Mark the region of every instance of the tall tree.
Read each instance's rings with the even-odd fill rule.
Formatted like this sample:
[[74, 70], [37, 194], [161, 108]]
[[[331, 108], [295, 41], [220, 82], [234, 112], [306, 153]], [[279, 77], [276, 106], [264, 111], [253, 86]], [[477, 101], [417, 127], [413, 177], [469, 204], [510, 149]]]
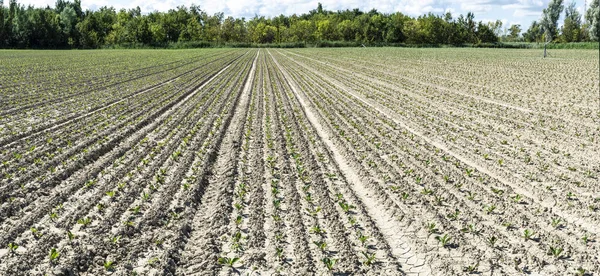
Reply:
[[558, 20], [564, 8], [563, 4], [563, 0], [551, 0], [549, 3], [547, 8], [543, 10], [542, 20], [540, 22], [547, 41], [551, 41], [557, 37], [558, 29]]
[[541, 24], [536, 21], [533, 21], [530, 26], [526, 33], [523, 34], [525, 41], [530, 42], [541, 42], [541, 40], [543, 32], [541, 25]]
[[2, 0], [0, 0], [0, 47], [4, 47], [5, 43], [6, 36], [5, 29], [5, 20], [4, 16], [5, 12], [4, 7], [4, 1]]
[[509, 34], [508, 36], [511, 42], [512, 40], [513, 42], [518, 40], [522, 30], [520, 24], [513, 24], [509, 29]]
[[573, 1], [566, 7], [565, 12], [565, 17], [562, 29], [562, 38], [564, 42], [576, 42], [580, 41], [581, 19], [581, 14], [577, 10], [575, 6], [577, 4]]
[[599, 41], [600, 39], [600, 0], [593, 0], [590, 6], [587, 11], [586, 16], [586, 20], [589, 27], [588, 32], [589, 30], [589, 36], [591, 40], [595, 41]]

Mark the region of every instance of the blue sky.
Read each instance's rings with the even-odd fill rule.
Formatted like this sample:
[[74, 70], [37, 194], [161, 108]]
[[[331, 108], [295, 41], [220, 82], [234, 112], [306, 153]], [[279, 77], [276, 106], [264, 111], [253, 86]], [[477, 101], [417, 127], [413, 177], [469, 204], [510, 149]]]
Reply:
[[[451, 11], [454, 17], [472, 11], [475, 15], [476, 20], [489, 21], [500, 19], [505, 27], [515, 24], [521, 24], [523, 29], [527, 28], [533, 20], [539, 19], [543, 8], [547, 6], [549, 0], [410, 0], [278, 0], [256, 0], [252, 1], [242, 0], [202, 0], [198, 1], [184, 0], [133, 0], [129, 1], [109, 0], [82, 0], [83, 9], [96, 9], [102, 6], [112, 6], [118, 9], [123, 8], [132, 8], [139, 6], [143, 12], [149, 12], [155, 10], [164, 11], [182, 5], [189, 6], [193, 3], [210, 13], [223, 12], [228, 16], [251, 18], [255, 15], [274, 16], [281, 14], [289, 15], [295, 13], [303, 13], [316, 8], [318, 1], [322, 3], [324, 8], [328, 10], [334, 10], [360, 8], [362, 10], [368, 10], [375, 8], [381, 12], [389, 13], [398, 11], [413, 16], [417, 16], [431, 12], [440, 14], [446, 11]], [[36, 6], [54, 5], [55, 0], [16, 0], [22, 4], [30, 4]], [[577, 8], [583, 13], [584, 0], [576, 0]], [[571, 2], [566, 0], [565, 5]]]

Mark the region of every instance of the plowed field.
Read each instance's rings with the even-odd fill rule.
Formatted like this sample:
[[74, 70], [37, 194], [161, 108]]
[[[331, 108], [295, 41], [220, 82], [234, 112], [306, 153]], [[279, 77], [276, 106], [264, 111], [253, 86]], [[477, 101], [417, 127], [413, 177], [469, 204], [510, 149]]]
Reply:
[[237, 275], [329, 275], [451, 275], [475, 273], [486, 275], [519, 275], [523, 273], [550, 275], [597, 275], [600, 271], [600, 150], [599, 56], [597, 51], [553, 50], [551, 58], [542, 59], [538, 50], [365, 48], [361, 49], [252, 49], [0, 52], [0, 275]]

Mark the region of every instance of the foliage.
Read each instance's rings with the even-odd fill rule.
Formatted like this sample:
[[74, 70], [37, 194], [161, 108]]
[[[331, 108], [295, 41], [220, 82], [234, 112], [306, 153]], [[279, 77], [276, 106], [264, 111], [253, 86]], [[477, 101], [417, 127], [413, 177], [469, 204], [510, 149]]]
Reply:
[[549, 3], [547, 8], [543, 10], [543, 13], [541, 21], [541, 26], [547, 41], [552, 41], [557, 36], [558, 30], [558, 20], [564, 8], [563, 4], [563, 0], [551, 0]]
[[586, 13], [586, 20], [589, 25], [589, 36], [591, 40], [595, 41], [599, 41], [600, 37], [600, 0], [593, 0], [589, 8]]
[[[279, 47], [302, 47], [308, 43], [320, 47], [332, 47], [398, 43], [434, 45], [449, 44], [453, 45], [497, 42], [502, 24], [500, 20], [487, 24], [475, 21], [473, 12], [465, 16], [461, 15], [454, 21], [452, 14], [436, 15], [432, 13], [414, 18], [405, 15], [399, 12], [388, 14], [381, 13], [375, 10], [366, 13], [356, 9], [333, 12], [324, 10], [321, 14], [313, 10], [306, 14], [267, 18], [258, 15], [251, 19], [227, 17], [222, 13], [209, 14], [193, 4], [189, 7], [181, 6], [166, 12], [155, 11], [143, 15], [139, 7], [127, 10], [104, 6], [96, 10], [82, 11], [80, 1], [58, 1], [55, 8], [36, 8], [32, 6], [25, 6], [12, 1], [8, 8], [0, 8], [0, 32], [0, 48], [81, 48], [85, 49], [110, 47], [141, 48], [193, 48], [202, 47], [275, 45]], [[11, 15], [6, 19], [5, 14]]]

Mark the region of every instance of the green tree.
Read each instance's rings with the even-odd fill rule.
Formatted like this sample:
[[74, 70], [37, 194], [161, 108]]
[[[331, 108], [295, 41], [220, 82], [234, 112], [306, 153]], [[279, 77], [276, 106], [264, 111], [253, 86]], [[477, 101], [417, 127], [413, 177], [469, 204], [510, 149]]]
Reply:
[[403, 32], [404, 25], [407, 20], [411, 19], [399, 12], [396, 13], [391, 14], [387, 23], [385, 37], [385, 42], [395, 43], [399, 43], [404, 42], [406, 38]]
[[522, 31], [521, 26], [520, 24], [513, 24], [511, 26], [508, 31], [509, 31], [508, 37], [510, 41], [518, 41], [519, 39], [519, 37]]
[[576, 42], [580, 41], [581, 32], [581, 14], [577, 10], [575, 6], [577, 4], [573, 1], [566, 7], [565, 12], [565, 17], [562, 29], [562, 40], [565, 42]]
[[6, 42], [5, 42], [7, 34], [5, 30], [5, 14], [4, 1], [2, 0], [0, 0], [0, 47], [4, 47], [6, 44]]
[[600, 0], [593, 0], [590, 6], [587, 11], [586, 16], [586, 20], [588, 25], [589, 25], [588, 29], [589, 37], [592, 41], [599, 41], [600, 39]]
[[530, 42], [541, 42], [543, 31], [541, 26], [537, 21], [533, 21], [528, 29], [526, 33], [523, 34], [525, 41]]
[[563, 4], [563, 0], [551, 0], [549, 3], [547, 8], [543, 10], [542, 18], [540, 23], [543, 31], [546, 37], [547, 41], [550, 41], [556, 38], [558, 33], [558, 20], [564, 8]]
[[483, 43], [494, 43], [498, 41], [498, 38], [492, 29], [486, 24], [480, 21], [478, 24], [477, 29], [477, 38], [478, 42]]

